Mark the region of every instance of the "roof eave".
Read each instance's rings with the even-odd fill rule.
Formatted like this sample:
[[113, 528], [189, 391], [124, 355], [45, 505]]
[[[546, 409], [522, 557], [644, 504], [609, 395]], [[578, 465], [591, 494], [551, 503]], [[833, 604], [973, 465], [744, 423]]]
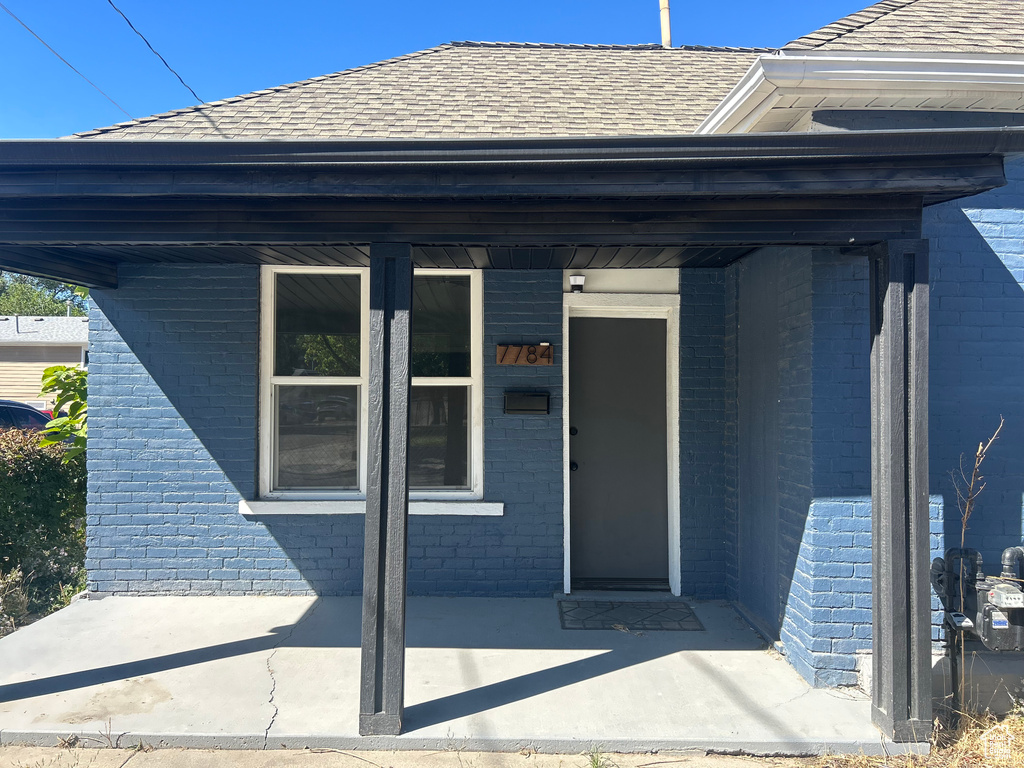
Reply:
[[999, 111], [1024, 112], [1024, 57], [998, 54], [970, 55], [959, 54], [864, 52], [841, 54], [825, 51], [791, 53], [783, 50], [776, 54], [760, 56], [741, 80], [695, 131], [698, 135], [753, 132], [772, 109], [786, 97], [798, 97], [804, 102], [818, 98], [834, 103], [844, 98], [859, 99], [869, 96], [872, 109], [908, 108], [904, 100], [969, 99], [971, 111]]

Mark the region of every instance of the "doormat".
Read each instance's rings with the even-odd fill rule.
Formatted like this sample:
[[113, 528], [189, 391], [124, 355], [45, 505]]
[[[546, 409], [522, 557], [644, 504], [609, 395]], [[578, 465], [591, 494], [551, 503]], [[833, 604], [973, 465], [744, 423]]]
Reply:
[[587, 629], [630, 631], [704, 631], [704, 627], [686, 602], [678, 601], [636, 601], [632, 602], [612, 601], [592, 601], [558, 600], [561, 627], [566, 630]]

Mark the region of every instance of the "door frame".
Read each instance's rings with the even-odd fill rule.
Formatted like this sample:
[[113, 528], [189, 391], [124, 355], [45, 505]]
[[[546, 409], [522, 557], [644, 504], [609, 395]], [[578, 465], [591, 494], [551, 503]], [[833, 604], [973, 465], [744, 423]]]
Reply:
[[681, 591], [680, 486], [679, 418], [679, 316], [680, 296], [675, 294], [563, 293], [563, 299], [562, 380], [563, 462], [563, 543], [564, 561], [563, 590], [566, 595], [571, 592], [570, 531], [569, 385], [570, 381], [569, 358], [569, 318], [588, 317], [635, 319], [665, 319], [666, 326], [666, 394], [668, 505], [668, 579], [672, 595], [679, 596]]

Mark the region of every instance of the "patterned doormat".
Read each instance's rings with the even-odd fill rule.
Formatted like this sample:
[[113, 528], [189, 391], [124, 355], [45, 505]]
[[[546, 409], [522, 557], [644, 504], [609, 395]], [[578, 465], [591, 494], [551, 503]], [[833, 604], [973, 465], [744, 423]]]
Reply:
[[686, 602], [678, 601], [638, 601], [632, 602], [610, 601], [592, 601], [558, 600], [561, 629], [591, 629], [629, 631], [643, 630], [652, 631], [704, 631], [704, 627]]

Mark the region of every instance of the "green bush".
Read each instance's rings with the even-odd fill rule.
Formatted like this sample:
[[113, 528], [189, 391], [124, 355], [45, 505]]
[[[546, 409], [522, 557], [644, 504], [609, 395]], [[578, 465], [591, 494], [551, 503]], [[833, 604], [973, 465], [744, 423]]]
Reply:
[[67, 461], [64, 445], [42, 445], [40, 434], [18, 430], [2, 430], [0, 434], [0, 587], [0, 600], [13, 610], [9, 613], [0, 604], [0, 627], [6, 622], [45, 614], [64, 606], [85, 584], [85, 456], [80, 454]]

